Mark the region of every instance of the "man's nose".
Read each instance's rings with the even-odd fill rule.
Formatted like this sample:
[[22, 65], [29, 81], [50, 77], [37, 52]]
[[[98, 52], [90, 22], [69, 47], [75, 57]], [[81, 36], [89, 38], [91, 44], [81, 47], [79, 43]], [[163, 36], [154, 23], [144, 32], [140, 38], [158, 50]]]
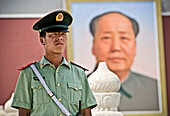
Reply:
[[121, 42], [119, 38], [117, 37], [113, 37], [115, 38], [112, 38], [111, 46], [111, 50], [114, 51], [119, 51], [121, 47]]
[[57, 38], [59, 38], [56, 40], [62, 40], [64, 38], [60, 35], [59, 34]]

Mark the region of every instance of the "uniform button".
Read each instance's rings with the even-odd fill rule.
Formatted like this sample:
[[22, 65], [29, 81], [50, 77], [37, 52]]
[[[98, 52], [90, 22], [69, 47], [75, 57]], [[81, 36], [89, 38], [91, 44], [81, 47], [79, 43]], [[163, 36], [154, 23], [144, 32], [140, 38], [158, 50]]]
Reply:
[[62, 116], [62, 114], [58, 115], [61, 116]]
[[41, 86], [39, 86], [38, 89], [41, 89]]
[[75, 88], [76, 91], [79, 89]]
[[61, 101], [61, 99], [58, 100]]
[[58, 82], [57, 86], [59, 87], [60, 85]]

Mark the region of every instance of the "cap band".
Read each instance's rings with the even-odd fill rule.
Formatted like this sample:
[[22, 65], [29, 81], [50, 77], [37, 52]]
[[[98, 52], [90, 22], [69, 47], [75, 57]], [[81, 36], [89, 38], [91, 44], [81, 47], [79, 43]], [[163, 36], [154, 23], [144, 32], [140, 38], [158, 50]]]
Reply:
[[64, 32], [68, 32], [68, 27], [64, 25], [52, 25], [41, 29], [41, 33], [42, 31], [49, 32], [62, 32], [60, 31]]

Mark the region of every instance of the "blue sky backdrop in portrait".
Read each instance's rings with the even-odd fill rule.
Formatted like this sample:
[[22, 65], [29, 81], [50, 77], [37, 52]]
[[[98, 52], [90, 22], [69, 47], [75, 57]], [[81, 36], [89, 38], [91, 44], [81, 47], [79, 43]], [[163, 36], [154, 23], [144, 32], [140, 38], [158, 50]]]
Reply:
[[72, 29], [73, 49], [73, 57], [75, 62], [77, 62], [90, 70], [88, 73], [90, 73], [94, 68], [96, 63], [95, 61], [95, 57], [93, 56], [91, 51], [92, 47], [92, 43], [93, 39], [91, 34], [89, 30], [89, 24], [93, 17], [94, 17], [105, 12], [112, 11], [119, 11], [135, 19], [136, 19], [139, 24], [139, 33], [137, 37], [137, 55], [133, 64], [132, 69], [134, 71], [154, 78], [158, 78], [159, 72], [159, 60], [158, 47], [157, 26], [156, 7], [154, 2], [152, 1], [137, 1], [133, 2], [82, 2], [76, 3], [76, 2], [71, 4], [71, 11], [74, 18]]

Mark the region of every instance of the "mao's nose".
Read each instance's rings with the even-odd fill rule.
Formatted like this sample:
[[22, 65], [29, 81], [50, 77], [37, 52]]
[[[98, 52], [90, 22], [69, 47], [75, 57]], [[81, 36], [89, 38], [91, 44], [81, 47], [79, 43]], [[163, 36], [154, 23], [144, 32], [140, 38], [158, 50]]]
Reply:
[[120, 48], [121, 45], [121, 42], [119, 38], [117, 37], [113, 37], [111, 43], [111, 50], [114, 51], [120, 50], [121, 46]]

